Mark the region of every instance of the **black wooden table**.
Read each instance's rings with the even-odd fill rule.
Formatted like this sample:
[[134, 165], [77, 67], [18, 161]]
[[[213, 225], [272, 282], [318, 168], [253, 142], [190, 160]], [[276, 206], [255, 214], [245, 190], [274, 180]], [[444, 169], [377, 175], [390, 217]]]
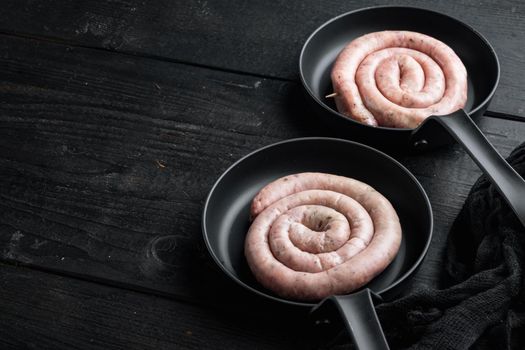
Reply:
[[[385, 1], [219, 1], [127, 0], [65, 1], [5, 0], [0, 15], [0, 348], [172, 349], [294, 349], [309, 346], [300, 317], [278, 305], [270, 305], [248, 294], [220, 273], [209, 257], [202, 241], [200, 221], [205, 197], [218, 176], [238, 158], [264, 145], [298, 136], [331, 136], [311, 118], [305, 118], [304, 97], [298, 78], [298, 56], [303, 42], [315, 28], [335, 15]], [[505, 156], [525, 138], [525, 54], [525, 6], [519, 1], [398, 1], [394, 3], [431, 8], [460, 18], [485, 35], [497, 51], [503, 69], [500, 84], [488, 112], [477, 123], [497, 149]], [[431, 249], [411, 288], [438, 287], [446, 236], [472, 184], [481, 172], [461, 148], [453, 146], [419, 156], [407, 155], [397, 158], [417, 176], [429, 195], [435, 215], [435, 228]]]

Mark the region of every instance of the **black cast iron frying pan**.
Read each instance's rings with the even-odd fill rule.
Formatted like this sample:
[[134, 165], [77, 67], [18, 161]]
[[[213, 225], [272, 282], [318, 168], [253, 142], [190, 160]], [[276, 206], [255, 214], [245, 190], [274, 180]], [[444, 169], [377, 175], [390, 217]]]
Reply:
[[282, 303], [312, 308], [316, 305], [295, 300], [286, 300], [261, 286], [252, 275], [244, 256], [244, 240], [250, 224], [249, 209], [253, 197], [265, 185], [282, 176], [295, 173], [313, 171], [330, 173], [355, 178], [371, 185], [391, 201], [400, 218], [403, 237], [400, 250], [395, 259], [387, 268], [360, 291], [346, 296], [332, 296], [316, 308], [315, 316], [324, 319], [338, 320], [333, 316], [340, 312], [347, 329], [360, 349], [383, 349], [388, 348], [376, 315], [371, 296], [376, 295], [387, 298], [399, 293], [422, 262], [430, 243], [433, 224], [432, 210], [427, 196], [422, 187], [411, 173], [393, 158], [368, 146], [346, 140], [329, 138], [305, 138], [289, 140], [264, 147], [246, 156], [231, 166], [217, 181], [211, 190], [205, 204], [202, 224], [204, 239], [211, 255], [223, 272], [242, 286], [261, 296]]
[[[525, 182], [506, 162], [488, 141], [470, 117], [477, 118], [487, 109], [498, 84], [500, 73], [499, 63], [495, 52], [487, 40], [471, 27], [456, 19], [440, 13], [420, 8], [389, 6], [381, 6], [357, 10], [339, 16], [320, 26], [307, 40], [302, 49], [299, 65], [302, 82], [323, 122], [347, 131], [347, 137], [382, 149], [427, 150], [456, 140], [460, 143], [500, 191], [525, 226]], [[346, 117], [338, 112], [333, 101], [324, 97], [332, 92], [330, 73], [335, 59], [344, 46], [352, 40], [364, 34], [384, 30], [410, 30], [430, 35], [442, 41], [453, 49], [463, 62], [468, 72], [468, 98], [465, 108], [446, 116], [433, 116], [429, 118], [416, 129], [403, 129], [367, 126]]]

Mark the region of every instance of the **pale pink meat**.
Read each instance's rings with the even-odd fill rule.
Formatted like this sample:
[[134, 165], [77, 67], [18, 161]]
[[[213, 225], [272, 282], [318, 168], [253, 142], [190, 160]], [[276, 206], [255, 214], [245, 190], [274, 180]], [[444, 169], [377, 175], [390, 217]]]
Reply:
[[424, 34], [407, 31], [382, 31], [364, 35], [350, 42], [339, 54], [332, 70], [331, 77], [334, 89], [336, 106], [341, 113], [353, 119], [368, 125], [404, 128], [415, 128], [425, 119], [431, 115], [442, 115], [451, 113], [465, 106], [467, 98], [467, 73], [465, 67], [453, 50], [441, 41]]
[[245, 254], [251, 270], [260, 283], [280, 296], [298, 300], [318, 300], [329, 295], [348, 293], [361, 287], [383, 271], [394, 258], [399, 248], [401, 240], [401, 228], [397, 214], [388, 200], [370, 186], [351, 178], [321, 173], [300, 173], [281, 178], [265, 186], [252, 201], [251, 215], [254, 220], [248, 232], [245, 243]]

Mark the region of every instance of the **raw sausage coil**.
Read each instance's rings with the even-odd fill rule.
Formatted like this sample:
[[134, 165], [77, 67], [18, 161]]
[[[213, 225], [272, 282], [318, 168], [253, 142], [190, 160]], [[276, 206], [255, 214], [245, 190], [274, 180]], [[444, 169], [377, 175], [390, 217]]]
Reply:
[[462, 62], [452, 49], [442, 42], [427, 35], [408, 31], [383, 31], [368, 34], [355, 39], [340, 52], [332, 70], [331, 77], [335, 94], [335, 101], [339, 112], [362, 123], [373, 126], [382, 126], [404, 128], [416, 128], [427, 116], [448, 114], [464, 107], [467, 99], [467, 72]]
[[269, 184], [260, 191], [252, 201], [251, 215], [254, 219], [249, 229], [245, 243], [245, 254], [252, 272], [261, 284], [282, 297], [299, 300], [319, 300], [329, 295], [348, 293], [363, 286], [386, 268], [394, 258], [399, 248], [401, 239], [401, 228], [397, 214], [388, 200], [370, 186], [354, 179], [323, 173], [300, 173], [281, 178]]

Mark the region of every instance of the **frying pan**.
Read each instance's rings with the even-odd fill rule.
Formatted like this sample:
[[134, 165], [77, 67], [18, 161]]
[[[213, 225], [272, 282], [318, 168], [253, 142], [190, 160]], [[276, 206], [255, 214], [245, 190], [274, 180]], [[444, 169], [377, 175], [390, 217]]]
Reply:
[[[372, 298], [376, 296], [389, 298], [401, 291], [422, 262], [430, 243], [433, 225], [433, 217], [429, 200], [422, 187], [411, 173], [393, 158], [368, 146], [346, 140], [320, 137], [294, 139], [267, 146], [244, 157], [231, 166], [217, 181], [208, 195], [203, 212], [202, 228], [205, 242], [212, 257], [225, 274], [245, 288], [265, 298], [281, 303], [315, 310], [313, 317], [321, 324], [337, 324], [339, 312], [348, 331], [360, 349], [384, 349], [388, 348], [374, 309]], [[386, 197], [393, 205], [400, 219], [403, 236], [400, 249], [394, 261], [379, 275], [358, 292], [344, 296], [333, 296], [326, 299], [319, 305], [281, 298], [259, 284], [250, 271], [244, 256], [244, 240], [250, 225], [249, 210], [252, 199], [261, 188], [275, 179], [291, 174], [310, 171], [330, 173], [355, 178], [372, 186]]]
[[[466, 151], [492, 181], [517, 215], [520, 221], [525, 225], [525, 182], [499, 154], [488, 141], [471, 118], [477, 118], [486, 110], [498, 84], [500, 73], [499, 63], [495, 52], [487, 40], [471, 27], [456, 19], [437, 12], [419, 8], [391, 6], [381, 6], [357, 10], [339, 16], [320, 26], [307, 40], [302, 49], [299, 65], [301, 80], [318, 114], [322, 117], [322, 121], [345, 130], [348, 138], [384, 149], [393, 150], [415, 150], [424, 151], [455, 141], [462, 145]], [[364, 34], [383, 30], [408, 30], [427, 34], [442, 41], [453, 49], [465, 65], [468, 75], [468, 96], [465, 108], [445, 116], [432, 116], [427, 119], [416, 129], [408, 129], [368, 126], [352, 120], [337, 112], [334, 102], [323, 97], [332, 92], [330, 73], [335, 59], [344, 46], [354, 39]]]

